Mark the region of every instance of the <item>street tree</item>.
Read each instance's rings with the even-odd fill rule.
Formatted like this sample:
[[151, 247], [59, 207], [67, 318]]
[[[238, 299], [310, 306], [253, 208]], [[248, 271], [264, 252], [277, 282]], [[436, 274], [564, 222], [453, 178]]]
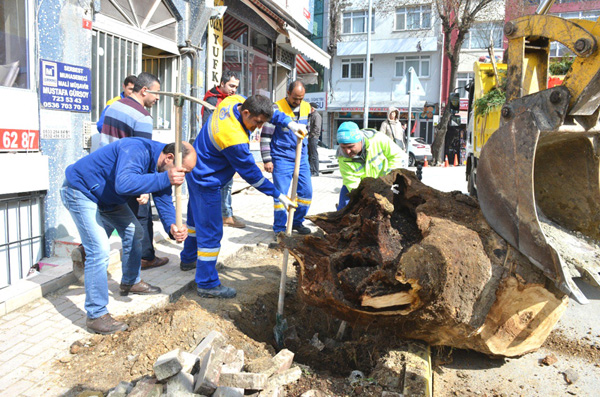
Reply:
[[[505, 0], [432, 0], [432, 13], [438, 18], [443, 38], [443, 46], [442, 50], [449, 63], [449, 71], [448, 92], [443, 93], [446, 98], [456, 87], [456, 77], [459, 65], [461, 49], [470, 30], [477, 22], [497, 19], [505, 5]], [[442, 116], [437, 126], [432, 148], [434, 161], [438, 163], [442, 162], [444, 144], [451, 113], [449, 106], [445, 106]], [[378, 13], [394, 12], [396, 8], [404, 6], [408, 7], [422, 3], [412, 0], [375, 0], [375, 6]]]

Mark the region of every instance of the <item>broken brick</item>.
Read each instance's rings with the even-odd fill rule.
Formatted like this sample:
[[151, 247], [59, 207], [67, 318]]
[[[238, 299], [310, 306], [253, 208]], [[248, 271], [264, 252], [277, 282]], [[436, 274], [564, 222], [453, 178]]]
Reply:
[[225, 363], [220, 373], [234, 373], [241, 372], [244, 365], [244, 350], [237, 350], [233, 356], [233, 359]]
[[157, 379], [161, 381], [175, 375], [181, 371], [182, 367], [183, 360], [180, 349], [176, 349], [164, 354], [158, 358], [153, 367]]
[[206, 395], [210, 395], [218, 388], [222, 365], [224, 361], [223, 358], [226, 353], [221, 349], [211, 348], [208, 353], [205, 354], [201, 364], [199, 373], [196, 375], [195, 379], [194, 392]]
[[175, 396], [193, 392], [194, 384], [194, 378], [191, 374], [184, 372], [179, 372], [178, 374], [170, 378], [167, 383], [167, 395]]
[[239, 372], [237, 373], [222, 373], [219, 382], [219, 386], [232, 387], [237, 387], [252, 390], [262, 390], [266, 387], [267, 383], [267, 375], [260, 373]]
[[212, 347], [217, 348], [223, 347], [226, 343], [226, 339], [223, 334], [217, 331], [211, 331], [196, 347], [191, 353], [199, 357], [200, 361], [202, 361], [205, 355]]
[[283, 386], [295, 382], [300, 379], [302, 375], [302, 370], [298, 367], [294, 367], [284, 371], [278, 374], [271, 376], [268, 380], [269, 386]]
[[153, 377], [148, 377], [140, 380], [136, 385], [128, 396], [129, 397], [160, 397], [163, 392], [163, 385], [159, 383], [157, 379]]
[[219, 386], [216, 390], [212, 395], [211, 397], [243, 397], [244, 395], [244, 389], [242, 388], [228, 387]]

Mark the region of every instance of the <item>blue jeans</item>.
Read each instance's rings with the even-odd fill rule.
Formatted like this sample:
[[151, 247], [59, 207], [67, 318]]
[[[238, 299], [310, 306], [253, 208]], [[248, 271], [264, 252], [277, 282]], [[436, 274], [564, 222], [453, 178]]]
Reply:
[[[301, 159], [297, 191], [297, 199], [298, 207], [294, 213], [293, 226], [298, 226], [302, 225], [311, 203], [312, 199], [312, 186], [310, 169], [307, 155], [303, 155]], [[273, 158], [273, 183], [278, 190], [284, 194], [289, 195], [290, 188], [293, 177], [294, 165], [294, 161]], [[287, 212], [284, 207], [276, 197], [274, 200], [274, 222], [273, 229], [275, 233], [281, 232], [286, 230]]]
[[108, 209], [100, 209], [97, 204], [89, 199], [79, 190], [63, 185], [60, 191], [62, 202], [69, 211], [78, 230], [86, 255], [84, 275], [86, 297], [84, 306], [88, 317], [92, 319], [100, 317], [107, 313], [108, 295], [107, 269], [109, 261], [110, 246], [106, 229], [116, 229], [122, 240], [123, 251], [122, 256], [122, 276], [121, 283], [131, 285], [140, 282], [141, 258], [141, 240], [144, 234], [144, 230], [127, 204], [116, 205]]
[[232, 204], [232, 196], [231, 198], [232, 193], [233, 179], [232, 179], [221, 187], [221, 213], [223, 218], [229, 217], [233, 217]]

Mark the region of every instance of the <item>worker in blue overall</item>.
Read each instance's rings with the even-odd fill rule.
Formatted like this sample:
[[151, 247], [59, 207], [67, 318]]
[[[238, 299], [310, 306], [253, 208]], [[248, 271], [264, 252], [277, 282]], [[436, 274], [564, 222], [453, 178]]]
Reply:
[[[297, 138], [286, 126], [275, 126], [271, 124], [266, 124], [261, 133], [261, 153], [265, 171], [272, 172], [274, 185], [278, 190], [287, 194], [292, 182], [296, 156]], [[308, 139], [302, 139], [302, 151], [297, 190], [297, 199], [298, 209], [294, 212], [293, 230], [302, 235], [310, 234], [312, 230], [303, 224], [312, 200], [312, 187], [307, 145]], [[304, 101], [305, 87], [301, 81], [294, 81], [289, 85], [286, 98], [279, 100], [276, 104], [276, 109], [287, 115], [294, 121], [301, 125], [306, 127], [308, 123], [308, 117], [311, 112], [311, 107], [309, 103]], [[287, 212], [281, 202], [275, 196], [274, 201], [274, 220], [273, 229], [275, 234], [286, 231]]]
[[216, 267], [223, 234], [223, 219], [221, 215], [221, 189], [237, 173], [252, 186], [267, 195], [275, 197], [286, 207], [297, 207], [295, 203], [277, 189], [262, 173], [249, 150], [249, 136], [254, 130], [259, 129], [268, 121], [279, 126], [287, 126], [294, 137], [304, 138], [307, 133], [306, 127], [291, 120], [286, 114], [274, 110], [271, 100], [261, 95], [254, 95], [247, 99], [239, 95], [233, 95], [223, 99], [202, 128], [193, 144], [199, 158], [195, 167], [186, 177], [188, 184], [191, 205], [187, 220], [189, 236], [184, 245], [184, 249], [181, 254], [182, 270], [196, 269], [195, 279], [199, 296], [210, 298], [232, 298], [236, 296], [236, 289], [221, 285]]

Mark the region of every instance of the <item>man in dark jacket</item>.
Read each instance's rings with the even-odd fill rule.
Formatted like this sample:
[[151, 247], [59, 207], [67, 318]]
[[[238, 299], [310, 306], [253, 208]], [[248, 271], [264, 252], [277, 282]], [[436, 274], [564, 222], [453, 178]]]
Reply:
[[308, 141], [308, 151], [310, 170], [312, 176], [319, 176], [318, 140], [319, 141], [322, 129], [322, 119], [321, 115], [317, 111], [318, 104], [314, 103], [310, 103], [311, 107], [311, 112], [309, 116], [308, 127], [309, 134]]
[[185, 174], [195, 168], [197, 156], [192, 146], [184, 142], [182, 147], [183, 167], [175, 167], [174, 143], [168, 145], [142, 138], [124, 138], [102, 148], [70, 165], [65, 172], [65, 181], [60, 191], [62, 202], [69, 211], [78, 230], [86, 253], [84, 279], [86, 296], [85, 307], [87, 314], [86, 324], [90, 332], [108, 334], [127, 329], [127, 325], [112, 318], [107, 310], [108, 294], [107, 268], [109, 260], [110, 245], [105, 229], [109, 227], [115, 228], [121, 237], [123, 246], [122, 263], [123, 273], [120, 286], [120, 294], [124, 296], [130, 294], [156, 294], [161, 292], [160, 288], [148, 284], [140, 279], [143, 228], [127, 204], [127, 199], [151, 192], [165, 230], [175, 241], [182, 242], [187, 236], [187, 225], [178, 230], [171, 195], [173, 185], [181, 185], [185, 179]]

